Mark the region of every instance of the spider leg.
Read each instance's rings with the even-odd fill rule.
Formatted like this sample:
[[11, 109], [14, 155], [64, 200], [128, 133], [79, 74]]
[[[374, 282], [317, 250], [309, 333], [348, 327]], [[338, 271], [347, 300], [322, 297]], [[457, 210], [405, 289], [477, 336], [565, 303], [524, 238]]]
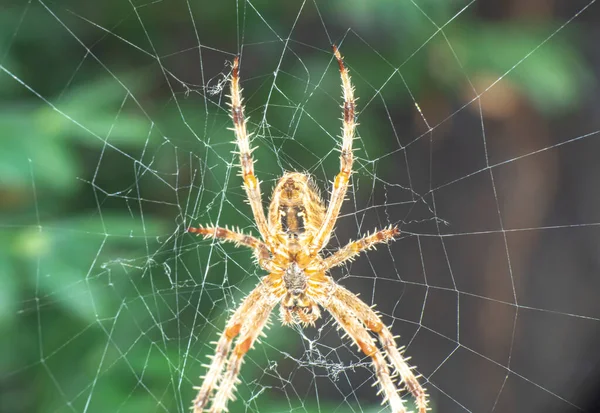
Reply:
[[327, 243], [339, 214], [341, 206], [345, 197], [352, 168], [353, 160], [352, 144], [354, 137], [356, 123], [355, 119], [356, 113], [355, 107], [354, 88], [351, 83], [350, 77], [348, 71], [343, 62], [342, 57], [335, 45], [333, 47], [334, 54], [338, 62], [342, 83], [343, 94], [344, 98], [343, 113], [342, 141], [340, 159], [340, 171], [334, 180], [333, 187], [329, 204], [321, 227], [316, 234], [311, 244], [311, 249], [313, 253], [321, 250]]
[[241, 331], [246, 335], [254, 319], [251, 315], [255, 315], [260, 312], [260, 308], [265, 305], [265, 298], [271, 295], [264, 280], [271, 276], [267, 276], [259, 284], [245, 299], [228, 321], [226, 327], [217, 344], [215, 354], [212, 358], [208, 371], [204, 377], [201, 387], [195, 387], [199, 392], [194, 400], [192, 408], [194, 413], [202, 413], [204, 408], [207, 404], [214, 389], [222, 375], [228, 353], [229, 354], [233, 340], [239, 335]]
[[244, 108], [242, 102], [242, 91], [239, 84], [239, 57], [236, 56], [233, 62], [233, 66], [231, 82], [231, 94], [230, 98], [231, 114], [234, 126], [234, 130], [239, 151], [241, 170], [241, 175], [243, 178], [244, 186], [254, 217], [258, 229], [263, 239], [270, 245], [271, 234], [268, 227], [263, 208], [260, 189], [260, 184], [254, 173], [254, 161], [252, 157], [252, 149], [250, 148], [249, 135], [246, 128], [247, 120], [244, 115]]
[[187, 231], [194, 234], [203, 235], [205, 239], [212, 238], [228, 242], [233, 242], [238, 246], [242, 245], [253, 249], [260, 266], [267, 271], [271, 272], [276, 270], [271, 261], [271, 255], [266, 245], [258, 239], [252, 236], [243, 234], [238, 231], [234, 231], [227, 228], [209, 226], [207, 227], [190, 227]]
[[343, 311], [355, 314], [369, 330], [379, 335], [380, 342], [388, 358], [395, 369], [400, 375], [402, 381], [415, 399], [419, 413], [426, 413], [428, 403], [426, 390], [420, 385], [417, 377], [413, 372], [407, 361], [403, 356], [400, 349], [397, 347], [393, 336], [389, 330], [383, 323], [374, 310], [356, 296], [342, 286], [335, 284], [334, 289], [333, 296], [338, 298], [343, 304]]
[[363, 251], [373, 248], [376, 244], [385, 243], [391, 240], [396, 236], [400, 234], [400, 230], [395, 227], [390, 227], [366, 236], [356, 241], [351, 242], [332, 255], [323, 260], [321, 271], [327, 271], [331, 268], [343, 264], [345, 261], [353, 259]]
[[328, 310], [338, 323], [357, 345], [365, 355], [371, 357], [373, 365], [381, 390], [384, 394], [383, 403], [388, 402], [393, 413], [406, 413], [406, 409], [403, 401], [399, 395], [391, 377], [389, 367], [377, 346], [367, 330], [355, 315], [347, 307], [341, 300], [334, 295], [330, 299], [324, 306]]
[[274, 307], [278, 301], [272, 293], [267, 296], [262, 295], [255, 304], [250, 312], [244, 316], [244, 322], [234, 348], [231, 354], [217, 392], [214, 398], [210, 409], [210, 413], [220, 413], [227, 410], [227, 402], [235, 398], [233, 394], [236, 384], [240, 382], [238, 378], [244, 356], [253, 345], [256, 340], [261, 334], [268, 321], [270, 315]]

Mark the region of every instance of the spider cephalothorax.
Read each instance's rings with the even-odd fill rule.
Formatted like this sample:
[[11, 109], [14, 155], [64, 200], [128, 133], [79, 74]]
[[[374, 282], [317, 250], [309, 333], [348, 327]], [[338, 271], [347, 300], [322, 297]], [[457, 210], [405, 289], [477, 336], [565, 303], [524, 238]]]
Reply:
[[[334, 54], [339, 66], [342, 82], [344, 100], [340, 171], [334, 180], [330, 200], [326, 208], [314, 183], [306, 173], [287, 172], [279, 180], [274, 190], [267, 217], [263, 209], [259, 182], [254, 174], [254, 169], [239, 83], [239, 58], [234, 58], [231, 82], [231, 112], [240, 158], [244, 187], [262, 240], [226, 228], [216, 227], [189, 228], [189, 232], [196, 233], [223, 241], [229, 241], [253, 249], [260, 267], [269, 273], [246, 298], [230, 318], [216, 346], [216, 351], [193, 405], [194, 413], [202, 413], [216, 390], [210, 409], [210, 413], [220, 413], [227, 410], [227, 402], [231, 399], [244, 356], [262, 332], [274, 307], [279, 303], [281, 320], [285, 324], [313, 324], [320, 316], [320, 306], [328, 311], [339, 325], [353, 340], [365, 355], [371, 358], [381, 390], [393, 413], [407, 413], [394, 382], [390, 367], [415, 398], [419, 413], [425, 413], [427, 409], [427, 395], [396, 345], [392, 334], [370, 307], [327, 275], [330, 269], [354, 258], [361, 252], [392, 239], [399, 234], [399, 229], [391, 227], [375, 232], [349, 244], [324, 259], [319, 253], [328, 243], [346, 193], [353, 163], [352, 143], [356, 124], [354, 91], [346, 68], [335, 45]], [[371, 333], [378, 335], [382, 351], [377, 346]], [[235, 348], [231, 350], [235, 338]]]
[[309, 276], [296, 262], [292, 262], [284, 272], [283, 277], [283, 283], [287, 292], [281, 301], [280, 308], [281, 319], [284, 324], [300, 323], [305, 324], [313, 324], [320, 316], [320, 311], [316, 302], [309, 298], [314, 295], [314, 287], [309, 288]]

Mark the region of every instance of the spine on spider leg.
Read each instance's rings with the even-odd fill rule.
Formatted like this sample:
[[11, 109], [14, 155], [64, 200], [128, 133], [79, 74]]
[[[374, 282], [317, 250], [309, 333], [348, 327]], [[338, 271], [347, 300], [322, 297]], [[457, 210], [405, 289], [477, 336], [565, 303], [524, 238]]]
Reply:
[[352, 256], [356, 255], [363, 251], [369, 250], [373, 248], [378, 244], [383, 243], [387, 243], [392, 240], [400, 234], [400, 230], [396, 227], [389, 226], [381, 230], [374, 230], [374, 232], [364, 237], [349, 245]]
[[386, 376], [382, 371], [385, 364], [385, 369], [388, 370], [387, 364], [381, 355], [377, 355], [376, 357], [373, 357], [373, 364], [376, 370], [376, 374], [380, 377], [374, 385], [379, 385], [380, 387], [378, 394], [383, 394], [384, 396], [382, 401], [382, 405], [388, 403], [391, 409], [392, 413], [407, 413], [406, 408], [404, 405], [404, 401], [398, 396], [398, 391], [394, 385], [390, 375]]
[[209, 413], [220, 413], [227, 410], [227, 405], [229, 401], [234, 401], [235, 397], [234, 392], [237, 385], [241, 382], [237, 377], [239, 374], [243, 360], [243, 355], [234, 350], [234, 353], [231, 357], [227, 367], [227, 374], [223, 379], [219, 386], [219, 390], [215, 396]]
[[226, 357], [230, 349], [232, 340], [235, 335], [231, 335], [236, 331], [232, 331], [227, 335], [227, 329], [218, 342], [215, 354], [212, 358], [210, 366], [208, 371], [204, 377], [203, 383], [201, 387], [194, 387], [199, 391], [193, 402], [193, 413], [202, 413], [209, 400], [211, 394], [216, 385], [224, 366]]
[[230, 357], [225, 373], [219, 385], [218, 391], [213, 400], [210, 413], [220, 413], [226, 410], [228, 401], [234, 399], [234, 393], [236, 386], [240, 381], [238, 377], [240, 371], [244, 356], [253, 345], [257, 338], [260, 336], [268, 322], [269, 316], [276, 302], [273, 297], [263, 295], [259, 300], [262, 300], [253, 311], [244, 315], [244, 321], [245, 325], [242, 330]]
[[356, 110], [354, 94], [354, 87], [352, 86], [350, 76], [337, 46], [333, 45], [334, 54], [338, 62], [342, 84], [344, 102], [343, 107], [343, 115], [342, 138], [340, 158], [340, 172], [336, 177], [334, 183], [334, 192], [338, 191], [338, 193], [342, 194], [341, 190], [346, 190], [352, 170], [353, 158], [353, 153], [352, 146], [354, 137], [354, 133], [356, 125], [355, 119], [356, 115]]
[[334, 54], [338, 62], [342, 83], [344, 103], [343, 108], [343, 112], [342, 143], [340, 159], [341, 166], [341, 170], [348, 178], [351, 173], [351, 170], [353, 161], [352, 144], [354, 137], [354, 133], [356, 125], [356, 109], [354, 93], [354, 88], [351, 83], [351, 79], [337, 46], [333, 45]]
[[253, 212], [257, 227], [262, 237], [269, 246], [269, 230], [263, 209], [261, 200], [260, 183], [254, 173], [254, 161], [252, 157], [252, 152], [246, 127], [247, 121], [244, 114], [244, 109], [242, 101], [241, 89], [239, 83], [239, 56], [236, 56], [233, 62], [230, 99], [231, 113], [239, 154], [244, 189]]
[[[377, 314], [365, 303], [350, 292], [341, 286], [336, 284], [333, 288], [332, 292], [333, 296], [332, 301], [337, 300], [341, 308], [357, 317], [365, 327], [374, 333], [378, 334], [382, 345], [383, 351], [387, 356], [396, 373], [400, 375], [401, 383], [404, 383], [415, 399], [419, 413], [426, 413], [427, 409], [427, 395], [425, 391], [421, 386], [416, 376], [413, 374], [412, 369], [407, 363], [408, 359], [403, 358], [400, 351], [396, 346], [394, 338], [390, 332], [385, 326]], [[386, 396], [391, 399], [396, 397], [391, 391], [393, 387], [382, 381], [391, 381], [388, 370], [388, 365], [385, 361], [377, 362], [377, 364], [374, 359], [374, 365], [378, 373], [378, 377], [386, 391]], [[389, 374], [379, 374], [378, 368], [384, 369]], [[392, 401], [390, 401], [390, 406], [393, 406]], [[365, 337], [370, 339], [369, 334]]]
[[247, 176], [254, 176], [253, 160], [251, 155], [252, 151], [250, 147], [249, 140], [250, 135], [247, 132], [246, 125], [247, 121], [244, 115], [244, 110], [239, 83], [239, 56], [235, 56], [233, 64], [231, 86], [231, 116], [234, 126], [234, 130], [236, 137], [236, 142], [238, 146], [242, 172], [242, 176], [245, 182]]
[[408, 363], [408, 358], [404, 358], [397, 347], [393, 336], [377, 315], [367, 304], [358, 299], [355, 299], [352, 294], [341, 286], [337, 286], [336, 291], [342, 301], [354, 309], [367, 328], [378, 335], [383, 349], [395, 371], [400, 375], [401, 381], [404, 383], [415, 399], [419, 413], [426, 413], [428, 406], [428, 401], [426, 392], [419, 382]]
[[256, 303], [264, 294], [260, 283], [244, 300], [227, 322], [227, 326], [221, 336], [217, 344], [215, 354], [212, 359], [208, 372], [205, 376], [196, 398], [193, 403], [193, 413], [202, 413], [219, 381], [223, 381], [224, 370], [227, 357], [230, 352], [233, 340], [240, 334], [244, 323], [246, 314], [252, 311]]
[[400, 234], [400, 230], [395, 227], [390, 226], [382, 230], [371, 233], [360, 239], [350, 243], [323, 261], [322, 270], [325, 271], [333, 267], [341, 265], [348, 260], [352, 260], [363, 251], [373, 248], [380, 243], [386, 243], [392, 240]]
[[402, 398], [400, 397], [391, 377], [389, 367], [374, 341], [357, 317], [353, 314], [345, 303], [336, 297], [333, 297], [329, 300], [324, 302], [324, 305], [338, 323], [352, 340], [364, 354], [371, 358], [377, 379], [375, 385], [379, 385], [380, 389], [378, 394], [383, 393], [384, 396], [382, 404], [388, 403], [393, 413], [407, 413]]
[[428, 409], [428, 400], [426, 391], [420, 384], [418, 378], [413, 372], [414, 367], [412, 367], [408, 364], [409, 358], [404, 358], [401, 352], [402, 348], [400, 350], [396, 347], [394, 338], [389, 330], [384, 326], [382, 326], [381, 330], [378, 332], [382, 346], [389, 359], [409, 391], [414, 396], [419, 413], [425, 413]]
[[338, 62], [342, 83], [344, 101], [343, 112], [342, 142], [341, 146], [340, 163], [340, 171], [336, 176], [334, 180], [329, 204], [321, 227], [315, 235], [311, 245], [312, 253], [322, 249], [327, 243], [337, 220], [341, 206], [345, 197], [352, 169], [353, 160], [352, 143], [354, 137], [355, 121], [355, 101], [353, 88], [351, 84], [350, 77], [337, 47], [333, 45], [334, 54]]

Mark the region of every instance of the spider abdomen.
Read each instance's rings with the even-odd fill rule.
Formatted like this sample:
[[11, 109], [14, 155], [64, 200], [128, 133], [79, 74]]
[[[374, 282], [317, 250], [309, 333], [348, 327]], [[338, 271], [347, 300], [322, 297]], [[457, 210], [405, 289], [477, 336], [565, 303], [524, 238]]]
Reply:
[[287, 244], [290, 252], [297, 252], [298, 244], [311, 240], [322, 224], [324, 213], [324, 207], [316, 186], [307, 174], [296, 172], [287, 172], [278, 182], [274, 190], [268, 216], [268, 223], [274, 234], [278, 235], [283, 242]]
[[287, 233], [293, 235], [297, 236], [304, 232], [304, 206], [293, 205], [293, 206], [286, 207], [280, 206], [281, 216], [281, 220], [282, 230]]

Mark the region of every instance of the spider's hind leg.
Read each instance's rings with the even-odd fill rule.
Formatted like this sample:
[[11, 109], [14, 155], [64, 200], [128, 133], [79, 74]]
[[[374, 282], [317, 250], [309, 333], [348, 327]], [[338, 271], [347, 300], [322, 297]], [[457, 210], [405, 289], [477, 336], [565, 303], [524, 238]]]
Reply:
[[204, 377], [202, 386], [194, 388], [199, 391], [193, 402], [192, 408], [194, 413], [202, 413], [210, 398], [220, 378], [234, 338], [238, 335], [244, 321], [243, 316], [254, 307], [254, 303], [261, 297], [261, 285], [249, 294], [235, 313], [229, 320], [226, 327], [217, 344], [215, 353], [210, 364], [208, 371]]
[[[216, 387], [220, 382], [218, 391], [214, 398], [210, 412], [215, 413], [220, 413], [225, 410], [227, 402], [232, 396], [236, 380], [241, 364], [242, 357], [248, 350], [261, 332], [277, 299], [273, 289], [271, 276], [266, 276], [259, 284], [245, 299], [228, 321], [226, 327], [219, 340], [207, 373], [204, 377], [202, 385], [197, 389], [198, 393], [193, 402], [192, 408], [194, 413], [202, 413]], [[224, 371], [227, 357], [230, 353], [233, 340], [239, 336], [226, 370]]]
[[352, 313], [370, 330], [378, 335], [383, 349], [394, 368], [400, 375], [401, 380], [414, 397], [419, 413], [425, 413], [428, 409], [428, 400], [426, 392], [413, 372], [413, 368], [409, 365], [396, 344], [393, 336], [389, 330], [383, 323], [374, 310], [356, 296], [342, 286], [336, 284], [334, 287], [334, 297], [337, 297], [343, 304], [345, 310]]
[[219, 384], [218, 390], [214, 398], [210, 409], [210, 413], [221, 413], [227, 410], [227, 404], [229, 400], [234, 400], [234, 392], [236, 384], [239, 383], [238, 377], [245, 354], [251, 349], [256, 340], [263, 332], [263, 330], [267, 323], [271, 312], [276, 303], [276, 299], [274, 294], [263, 290], [261, 296], [254, 304], [252, 311], [244, 315], [244, 323], [241, 328], [235, 347], [232, 351], [225, 371]]
[[347, 308], [346, 304], [339, 299], [334, 294], [329, 300], [325, 307], [335, 319], [340, 326], [353, 340], [365, 355], [369, 356], [372, 360], [373, 365], [380, 388], [380, 392], [384, 393], [384, 403], [387, 401], [391, 409], [392, 413], [407, 413], [403, 400], [398, 394], [398, 390], [393, 382], [388, 365], [380, 351], [377, 347], [372, 337], [356, 316]]

